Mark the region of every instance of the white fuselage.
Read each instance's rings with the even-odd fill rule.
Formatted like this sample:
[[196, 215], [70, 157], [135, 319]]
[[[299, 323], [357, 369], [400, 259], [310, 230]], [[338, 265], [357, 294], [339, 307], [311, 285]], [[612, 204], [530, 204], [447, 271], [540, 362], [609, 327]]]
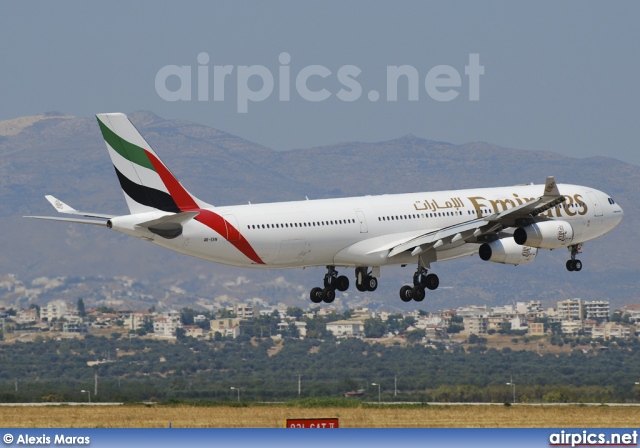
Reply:
[[[416, 263], [418, 257], [405, 252], [393, 257], [388, 257], [388, 249], [430, 231], [488, 216], [538, 198], [543, 185], [520, 186], [358, 197], [217, 207], [210, 209], [234, 226], [264, 263], [256, 263], [232, 243], [238, 232], [218, 233], [194, 219], [186, 223], [180, 236], [174, 239], [166, 239], [148, 232], [136, 234], [162, 246], [189, 255], [225, 264], [246, 267], [273, 269], [331, 265], [349, 267], [394, 265]], [[541, 215], [553, 220], [561, 219], [570, 223], [574, 231], [573, 245], [599, 237], [612, 229], [622, 220], [623, 210], [603, 192], [583, 186], [562, 184], [558, 186], [567, 201]], [[437, 262], [477, 253], [479, 244], [460, 241], [436, 250]]]

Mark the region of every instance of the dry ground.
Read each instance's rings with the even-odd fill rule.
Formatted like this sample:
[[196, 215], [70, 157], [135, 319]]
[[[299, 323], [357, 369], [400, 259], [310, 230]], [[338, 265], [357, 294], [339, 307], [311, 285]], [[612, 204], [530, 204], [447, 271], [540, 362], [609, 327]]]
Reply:
[[0, 427], [84, 427], [100, 428], [109, 427], [168, 427], [170, 423], [175, 427], [283, 427], [286, 418], [339, 418], [341, 428], [390, 427], [394, 428], [411, 427], [614, 427], [637, 427], [640, 417], [640, 407], [588, 406], [489, 406], [485, 405], [433, 406], [418, 408], [299, 408], [280, 406], [229, 407], [225, 406], [203, 407], [182, 405], [172, 406], [134, 406], [0, 406]]

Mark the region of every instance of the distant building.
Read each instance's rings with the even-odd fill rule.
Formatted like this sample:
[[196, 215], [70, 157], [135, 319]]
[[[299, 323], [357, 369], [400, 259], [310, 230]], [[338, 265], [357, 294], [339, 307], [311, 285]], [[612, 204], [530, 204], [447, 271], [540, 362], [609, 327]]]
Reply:
[[202, 327], [195, 325], [190, 325], [188, 326], [186, 325], [182, 327], [185, 332], [185, 336], [187, 337], [191, 337], [196, 338], [205, 336], [204, 335], [204, 331]]
[[629, 317], [629, 321], [632, 323], [637, 323], [640, 319], [640, 305], [636, 304], [632, 304], [634, 305], [628, 305], [624, 306], [621, 310], [622, 314], [625, 315], [625, 314]]
[[169, 311], [157, 317], [153, 320], [154, 334], [160, 337], [175, 337], [177, 328], [183, 328], [180, 319], [180, 314], [175, 311]]
[[608, 321], [610, 317], [610, 305], [609, 301], [584, 301], [584, 313], [587, 319], [593, 319], [599, 321]]
[[489, 319], [487, 317], [477, 316], [473, 316], [469, 317], [465, 317], [464, 320], [465, 333], [470, 334], [482, 335], [487, 334], [488, 330], [489, 323]]
[[364, 321], [360, 320], [341, 320], [326, 324], [326, 330], [332, 333], [337, 337], [364, 337]]
[[25, 309], [18, 311], [14, 319], [16, 323], [21, 324], [26, 324], [35, 323], [39, 321], [38, 313], [36, 309]]
[[528, 334], [532, 336], [542, 336], [545, 334], [544, 325], [545, 324], [541, 323], [531, 322], [530, 324], [529, 322], [529, 327]]
[[593, 327], [592, 334], [592, 338], [596, 339], [601, 338], [607, 340], [613, 337], [625, 339], [629, 338], [632, 334], [631, 327], [624, 325], [620, 325], [609, 322], [602, 325]]
[[151, 314], [145, 311], [139, 311], [126, 315], [123, 320], [123, 324], [125, 328], [132, 330], [136, 330], [144, 328], [147, 322], [151, 321]]
[[488, 310], [486, 306], [465, 306], [459, 307], [456, 311], [456, 315], [463, 318], [475, 316], [484, 316], [488, 315]]
[[63, 300], [56, 300], [49, 302], [46, 306], [41, 307], [40, 314], [41, 319], [50, 322], [54, 319], [60, 319], [64, 317], [77, 315], [77, 309], [73, 305], [69, 304]]
[[561, 329], [563, 334], [576, 335], [583, 329], [583, 325], [581, 320], [563, 320], [561, 323]]
[[252, 319], [257, 318], [260, 314], [260, 308], [258, 305], [238, 304], [233, 305], [233, 311], [236, 316], [243, 319]]
[[234, 318], [214, 319], [210, 321], [210, 337], [215, 337], [215, 333], [217, 332], [224, 336], [230, 336], [235, 339], [241, 334], [240, 325], [242, 319], [238, 317]]
[[576, 298], [557, 302], [557, 313], [561, 320], [582, 320], [582, 316], [583, 304], [581, 298]]

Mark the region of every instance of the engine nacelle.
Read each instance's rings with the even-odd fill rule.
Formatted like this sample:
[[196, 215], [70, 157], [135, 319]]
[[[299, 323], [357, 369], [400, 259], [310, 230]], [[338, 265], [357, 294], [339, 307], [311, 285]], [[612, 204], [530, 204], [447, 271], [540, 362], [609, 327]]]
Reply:
[[533, 261], [537, 254], [537, 248], [526, 246], [517, 245], [512, 238], [502, 238], [489, 243], [482, 244], [479, 249], [479, 255], [482, 260], [495, 262], [499, 263], [516, 265], [527, 264]]
[[530, 246], [538, 248], [555, 249], [569, 246], [572, 242], [574, 234], [572, 226], [568, 222], [564, 221], [552, 220], [554, 221], [545, 221], [518, 228], [514, 233], [514, 240], [517, 244]]

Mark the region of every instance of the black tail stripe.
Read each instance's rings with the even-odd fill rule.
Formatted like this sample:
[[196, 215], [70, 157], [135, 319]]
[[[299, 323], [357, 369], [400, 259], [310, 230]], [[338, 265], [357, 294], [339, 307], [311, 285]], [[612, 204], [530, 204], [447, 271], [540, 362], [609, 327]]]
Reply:
[[125, 176], [114, 166], [116, 173], [122, 189], [129, 197], [140, 204], [160, 210], [172, 213], [178, 213], [181, 211], [171, 196], [165, 192], [138, 184], [132, 181]]

